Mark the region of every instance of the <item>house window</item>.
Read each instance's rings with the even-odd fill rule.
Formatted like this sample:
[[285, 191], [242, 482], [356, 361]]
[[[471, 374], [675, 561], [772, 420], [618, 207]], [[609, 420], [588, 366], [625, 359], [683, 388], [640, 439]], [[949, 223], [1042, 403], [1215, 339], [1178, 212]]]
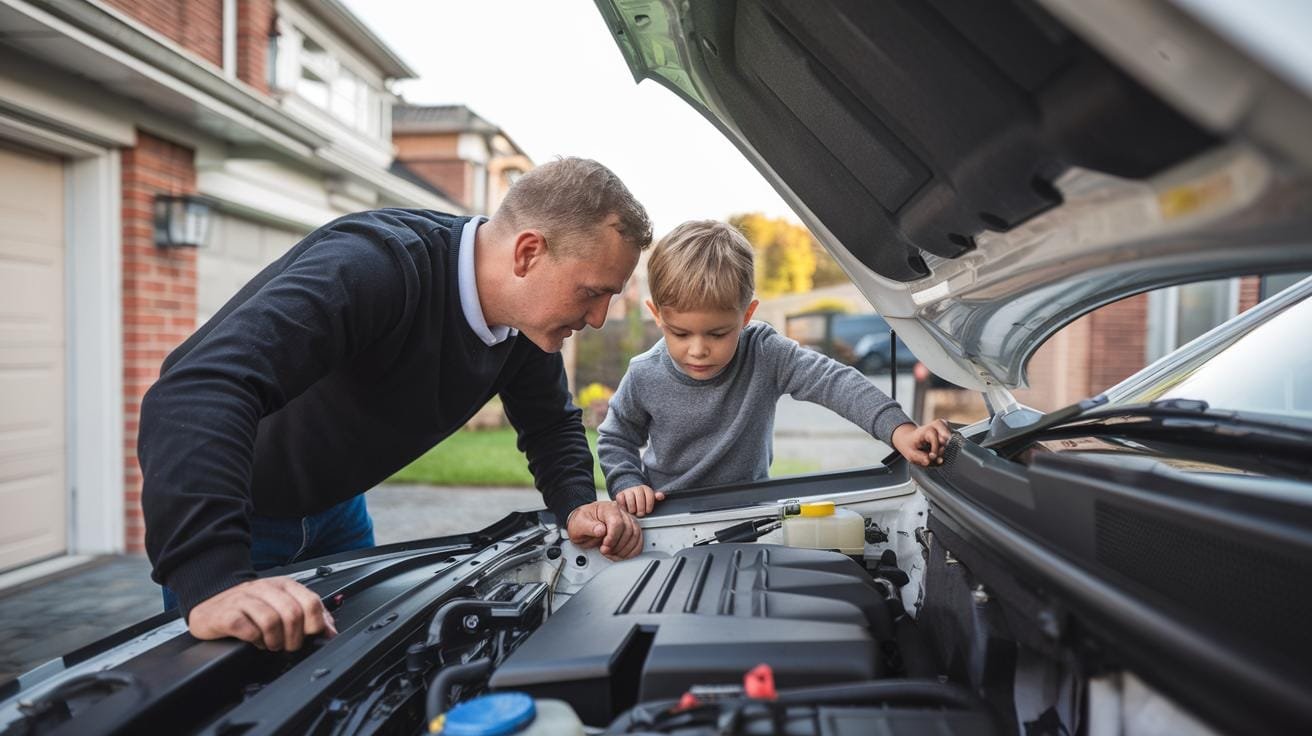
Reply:
[[385, 107], [381, 94], [343, 64], [327, 49], [294, 26], [280, 20], [278, 33], [271, 37], [272, 87], [293, 93], [352, 129], [373, 137], [379, 137], [383, 131], [382, 116]]
[[1196, 338], [1238, 313], [1239, 279], [1224, 279], [1172, 287], [1153, 292], [1149, 296], [1149, 318], [1147, 348], [1149, 363]]
[[1297, 283], [1312, 274], [1308, 272], [1266, 275], [1262, 276], [1260, 282], [1260, 299], [1264, 300]]

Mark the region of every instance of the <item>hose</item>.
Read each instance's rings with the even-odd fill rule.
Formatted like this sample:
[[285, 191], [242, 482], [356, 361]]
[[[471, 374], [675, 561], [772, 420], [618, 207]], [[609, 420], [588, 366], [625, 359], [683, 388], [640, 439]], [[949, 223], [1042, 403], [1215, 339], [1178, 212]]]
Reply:
[[443, 668], [434, 679], [427, 690], [426, 707], [427, 718], [430, 724], [447, 709], [447, 695], [454, 685], [482, 680], [490, 674], [493, 664], [490, 658], [482, 658], [466, 663], [453, 665]]

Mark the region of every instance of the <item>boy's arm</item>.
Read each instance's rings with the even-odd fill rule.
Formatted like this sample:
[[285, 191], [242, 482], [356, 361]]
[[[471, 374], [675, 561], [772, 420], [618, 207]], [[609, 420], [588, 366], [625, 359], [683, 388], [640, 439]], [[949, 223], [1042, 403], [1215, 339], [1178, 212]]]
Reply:
[[798, 399], [822, 405], [862, 428], [892, 448], [894, 431], [903, 424], [914, 424], [898, 403], [872, 384], [863, 374], [820, 353], [800, 347], [797, 342], [773, 332], [761, 344], [768, 359], [774, 362], [779, 391]]
[[648, 481], [643, 471], [640, 449], [647, 440], [651, 417], [640, 405], [636, 398], [633, 375], [632, 370], [623, 377], [615, 394], [611, 397], [606, 418], [598, 429], [597, 453], [606, 481], [609, 494], [613, 499], [619, 491], [636, 486], [647, 485]]

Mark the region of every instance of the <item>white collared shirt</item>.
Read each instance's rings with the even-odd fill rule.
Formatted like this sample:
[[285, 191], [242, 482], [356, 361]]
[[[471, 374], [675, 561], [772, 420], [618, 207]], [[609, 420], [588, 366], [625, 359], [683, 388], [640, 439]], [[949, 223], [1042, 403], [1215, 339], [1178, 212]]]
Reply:
[[484, 216], [475, 216], [470, 219], [463, 228], [459, 247], [458, 276], [458, 285], [462, 310], [471, 329], [488, 347], [494, 346], [518, 334], [516, 329], [505, 326], [489, 326], [486, 321], [478, 295], [475, 274], [475, 245], [477, 228], [488, 219]]

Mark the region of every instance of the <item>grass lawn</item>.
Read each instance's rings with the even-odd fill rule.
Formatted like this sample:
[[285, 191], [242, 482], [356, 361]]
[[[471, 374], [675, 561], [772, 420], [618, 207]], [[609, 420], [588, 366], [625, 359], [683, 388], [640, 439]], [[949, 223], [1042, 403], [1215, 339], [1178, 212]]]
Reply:
[[[491, 430], [459, 431], [393, 476], [389, 481], [449, 486], [484, 486], [533, 487], [533, 481], [525, 458], [516, 448], [516, 436], [513, 428]], [[817, 465], [801, 462], [777, 459], [771, 469], [771, 474], [777, 476], [813, 472], [818, 469]], [[604, 488], [604, 480], [599, 465], [594, 465], [594, 475], [597, 488]], [[595, 456], [596, 431], [588, 431], [588, 439]]]

